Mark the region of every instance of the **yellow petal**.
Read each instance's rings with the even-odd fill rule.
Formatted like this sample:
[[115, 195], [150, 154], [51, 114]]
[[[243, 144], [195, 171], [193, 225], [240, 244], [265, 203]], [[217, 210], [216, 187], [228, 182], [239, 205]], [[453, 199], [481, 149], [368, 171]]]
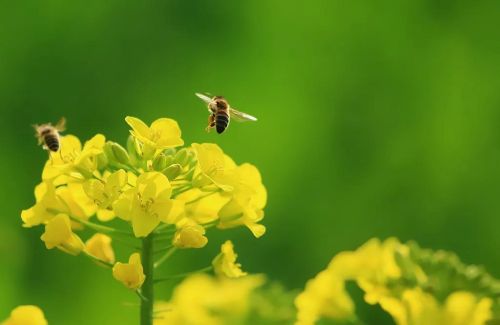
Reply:
[[128, 115], [125, 119], [125, 120], [129, 125], [135, 133], [135, 135], [136, 135], [147, 138], [150, 136], [150, 131], [148, 126], [141, 120], [137, 118], [129, 116]]
[[31, 305], [26, 305], [22, 306], [17, 306], [11, 313], [9, 318], [2, 323], [2, 325], [47, 325], [48, 323], [42, 311], [39, 307]]
[[215, 257], [212, 263], [215, 273], [221, 276], [225, 276], [231, 278], [236, 278], [247, 275], [247, 273], [242, 271], [240, 264], [236, 263], [237, 255], [234, 251], [232, 242], [228, 240], [221, 247], [221, 253]]
[[92, 255], [103, 261], [113, 264], [115, 261], [115, 255], [111, 243], [112, 239], [108, 236], [103, 234], [98, 233], [93, 235], [90, 239], [86, 241], [85, 246], [85, 250], [87, 253]]
[[179, 229], [175, 234], [173, 241], [174, 246], [181, 248], [202, 248], [208, 243], [208, 239], [203, 235], [205, 235], [205, 231], [204, 227], [194, 223], [183, 226]]
[[126, 287], [134, 290], [140, 288], [145, 280], [145, 276], [143, 272], [143, 269], [139, 253], [135, 253], [130, 256], [128, 263], [121, 263], [119, 262], [115, 264], [112, 270], [114, 278], [123, 283]]
[[78, 236], [72, 232], [71, 225], [69, 217], [65, 214], [59, 214], [51, 219], [46, 225], [44, 234], [42, 234], [41, 238], [45, 243], [47, 249], [51, 249], [56, 247], [70, 254], [75, 255], [79, 254], [84, 248], [84, 244]]

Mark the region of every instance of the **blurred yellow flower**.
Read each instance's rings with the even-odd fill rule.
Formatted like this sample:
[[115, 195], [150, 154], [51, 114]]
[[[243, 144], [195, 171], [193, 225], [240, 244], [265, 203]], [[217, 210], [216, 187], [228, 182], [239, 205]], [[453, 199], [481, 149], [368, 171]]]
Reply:
[[265, 226], [257, 223], [264, 218], [263, 209], [267, 202], [267, 192], [261, 180], [261, 176], [257, 168], [250, 164], [246, 163], [235, 168], [233, 176], [233, 182], [231, 184], [233, 188], [231, 201], [224, 206], [219, 213], [220, 221], [217, 227], [222, 229], [235, 227], [240, 225], [244, 225], [250, 229], [254, 236], [258, 238], [264, 234], [266, 230]]
[[172, 299], [168, 302], [160, 302], [155, 305], [155, 314], [154, 325], [224, 325], [243, 324], [250, 308], [250, 296], [253, 291], [264, 283], [264, 277], [253, 275], [237, 279], [217, 278], [204, 274], [195, 274], [186, 279], [174, 289]]
[[124, 220], [131, 221], [134, 233], [136, 237], [142, 237], [146, 236], [154, 230], [161, 221], [168, 222], [171, 209], [174, 201], [170, 199], [172, 188], [166, 176], [158, 172], [146, 172], [138, 177], [136, 187], [130, 189], [121, 194], [118, 200], [114, 202], [113, 207], [116, 214]]
[[59, 153], [51, 155], [51, 157], [46, 163], [42, 175], [42, 180], [54, 180], [56, 184], [65, 183], [72, 180], [85, 178], [89, 178], [97, 168], [97, 156], [103, 153], [103, 149], [105, 142], [105, 138], [102, 134], [98, 134], [86, 142], [82, 148], [80, 140], [76, 137], [72, 135], [68, 135], [61, 137], [61, 147]]
[[97, 216], [99, 220], [104, 221], [112, 220], [116, 216], [112, 206], [113, 204], [118, 198], [127, 184], [128, 178], [127, 172], [121, 169], [113, 173], [105, 173], [103, 176], [103, 180], [91, 179], [86, 181], [83, 186], [85, 192], [94, 202], [97, 206]]
[[472, 293], [461, 291], [455, 292], [449, 295], [442, 306], [431, 294], [423, 292], [420, 288], [404, 290], [401, 299], [390, 297], [383, 298], [380, 302], [381, 307], [390, 314], [398, 325], [439, 325], [443, 324], [450, 325], [482, 325], [492, 318], [492, 311], [491, 309], [493, 302], [490, 298], [477, 298]]
[[224, 276], [231, 278], [236, 278], [241, 277], [247, 275], [247, 273], [241, 270], [241, 264], [237, 263], [236, 264], [237, 254], [235, 254], [232, 242], [228, 240], [221, 246], [221, 252], [216, 256], [212, 262], [213, 268], [214, 266], [214, 271], [217, 275]]
[[90, 239], [85, 242], [85, 251], [89, 254], [105, 262], [109, 263], [114, 264], [115, 260], [115, 255], [113, 249], [111, 245], [112, 240], [109, 236], [99, 233], [95, 233]]
[[358, 284], [365, 292], [365, 301], [370, 304], [375, 304], [384, 296], [390, 293], [386, 285], [387, 282], [401, 277], [401, 271], [398, 266], [395, 259], [395, 254], [396, 250], [404, 250], [403, 246], [396, 238], [390, 238], [382, 242], [375, 237], [364, 244], [354, 252], [342, 252], [333, 258], [328, 267], [340, 277], [344, 280], [356, 280]]
[[173, 245], [179, 248], [201, 248], [205, 246], [208, 242], [208, 240], [205, 236], [205, 229], [203, 226], [199, 225], [194, 222], [187, 219], [183, 219], [177, 225], [178, 228], [174, 236], [173, 241]]
[[225, 191], [230, 191], [234, 188], [227, 183], [231, 182], [231, 178], [234, 176], [233, 171], [236, 166], [234, 162], [229, 156], [225, 155], [221, 148], [218, 145], [210, 143], [205, 143], [201, 144], [193, 143], [192, 147], [196, 155], [198, 163], [198, 171], [195, 179], [198, 178], [198, 182], [200, 185], [204, 185], [212, 183]]
[[22, 305], [24, 306], [19, 306], [14, 309], [11, 313], [9, 318], [1, 323], [1, 325], [47, 325], [48, 323], [44, 316], [43, 312], [39, 307], [31, 305]]
[[53, 218], [46, 224], [44, 233], [41, 237], [41, 240], [44, 241], [47, 249], [51, 249], [55, 247], [63, 251], [72, 255], [78, 255], [85, 247], [83, 243], [79, 237], [71, 231], [71, 224], [68, 215], [64, 214], [59, 214]]
[[140, 253], [133, 253], [130, 257], [128, 263], [123, 263], [117, 262], [114, 266], [112, 271], [115, 279], [123, 283], [126, 287], [134, 290], [140, 288], [145, 280], [145, 276], [143, 271], [143, 267], [141, 262]]
[[340, 320], [346, 320], [354, 316], [354, 304], [345, 288], [345, 282], [336, 273], [328, 269], [319, 273], [315, 278], [308, 281], [304, 291], [297, 296], [295, 302], [298, 312], [296, 325], [312, 325], [322, 317]]
[[176, 121], [168, 118], [161, 118], [156, 120], [148, 127], [144, 122], [137, 118], [128, 116], [124, 119], [132, 129], [130, 132], [135, 138], [144, 144], [155, 149], [163, 149], [175, 147], [183, 145], [185, 143], [181, 138], [181, 131]]

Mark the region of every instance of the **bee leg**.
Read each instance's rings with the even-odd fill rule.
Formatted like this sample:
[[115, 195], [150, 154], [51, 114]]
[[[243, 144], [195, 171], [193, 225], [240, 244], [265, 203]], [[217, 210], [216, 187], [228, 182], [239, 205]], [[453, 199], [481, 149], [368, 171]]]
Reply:
[[54, 163], [52, 155], [50, 150], [49, 149], [48, 153], [51, 164], [52, 165], [54, 165]]
[[208, 125], [206, 129], [207, 132], [210, 132], [211, 129], [215, 127], [216, 122], [215, 121], [215, 115], [213, 114], [211, 114], [208, 119]]

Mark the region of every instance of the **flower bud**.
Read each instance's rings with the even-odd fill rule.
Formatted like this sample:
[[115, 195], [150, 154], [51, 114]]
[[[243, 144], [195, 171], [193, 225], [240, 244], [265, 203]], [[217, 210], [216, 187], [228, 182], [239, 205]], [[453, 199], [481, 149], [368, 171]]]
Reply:
[[174, 162], [181, 165], [182, 166], [186, 165], [188, 161], [188, 152], [185, 148], [180, 150], [175, 154], [173, 161], [174, 159]]
[[170, 159], [170, 157], [166, 157], [163, 153], [161, 153], [154, 159], [152, 165], [153, 169], [157, 171], [161, 171], [167, 167], [168, 165], [167, 163]]
[[163, 151], [164, 155], [169, 156], [174, 156], [176, 153], [177, 152], [175, 148], [169, 148], [167, 149], [166, 149]]
[[130, 160], [129, 156], [127, 152], [122, 146], [117, 143], [113, 142], [111, 142], [111, 148], [115, 158], [118, 163], [126, 165], [130, 164]]
[[136, 164], [139, 160], [140, 155], [141, 151], [134, 137], [130, 135], [127, 140], [127, 149], [130, 159], [133, 164]]
[[175, 164], [171, 165], [162, 171], [162, 172], [170, 181], [173, 180], [181, 174], [182, 170], [182, 166], [178, 164]]
[[196, 224], [188, 225], [177, 230], [173, 239], [173, 245], [179, 248], [202, 248], [207, 244], [208, 240], [205, 236], [205, 230], [203, 226]]

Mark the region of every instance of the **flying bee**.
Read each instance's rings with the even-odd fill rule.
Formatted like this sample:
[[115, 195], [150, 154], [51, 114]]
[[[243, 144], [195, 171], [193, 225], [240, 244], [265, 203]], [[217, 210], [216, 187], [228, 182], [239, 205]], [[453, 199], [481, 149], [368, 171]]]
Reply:
[[215, 127], [218, 134], [220, 134], [224, 132], [228, 126], [231, 119], [239, 122], [252, 121], [257, 121], [257, 118], [248, 114], [238, 111], [232, 108], [224, 97], [218, 96], [210, 97], [206, 95], [198, 93], [194, 94], [208, 105], [208, 109], [210, 114], [208, 121], [207, 132], [211, 129]]
[[63, 116], [55, 126], [50, 123], [39, 125], [33, 125], [36, 132], [35, 136], [37, 137], [39, 145], [43, 145], [43, 149], [48, 150], [52, 152], [57, 152], [60, 148], [60, 136], [59, 132], [63, 132], [65, 129], [65, 125], [66, 121]]

